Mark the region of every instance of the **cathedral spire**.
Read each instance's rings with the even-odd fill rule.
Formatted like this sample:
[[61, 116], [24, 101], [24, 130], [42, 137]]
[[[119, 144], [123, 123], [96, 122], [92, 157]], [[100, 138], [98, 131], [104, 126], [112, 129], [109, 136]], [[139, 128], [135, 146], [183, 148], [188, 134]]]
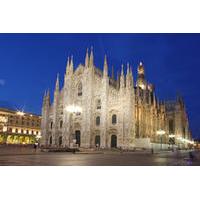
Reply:
[[124, 67], [122, 63], [121, 68], [121, 76], [124, 76]]
[[43, 98], [43, 107], [46, 103], [46, 96], [47, 98], [46, 90], [45, 90]]
[[156, 97], [154, 92], [153, 94], [153, 101], [154, 109], [156, 106]]
[[70, 70], [73, 74], [73, 67], [74, 69], [73, 60], [73, 55], [71, 57], [70, 66]]
[[127, 88], [131, 88], [132, 84], [132, 80], [130, 79], [132, 79], [130, 71], [130, 66], [128, 62], [127, 64], [127, 68], [126, 81], [126, 86]]
[[134, 86], [134, 80], [132, 70], [132, 66], [130, 66], [130, 75], [131, 85]]
[[120, 74], [118, 70], [117, 72], [117, 84], [118, 90], [120, 87]]
[[49, 88], [46, 95], [46, 100], [48, 107], [50, 104], [50, 93]]
[[58, 72], [57, 76], [55, 89], [55, 93], [57, 91], [59, 91], [59, 74]]
[[70, 61], [69, 55], [67, 59], [66, 71], [66, 75], [69, 73]]
[[146, 89], [147, 84], [145, 79], [145, 75], [144, 66], [142, 62], [140, 62], [137, 70], [138, 74], [137, 81], [137, 86], [144, 90], [145, 89]]
[[94, 63], [94, 58], [93, 51], [93, 47], [91, 45], [91, 51], [89, 61], [89, 67], [93, 67]]
[[129, 67], [129, 63], [127, 63], [127, 73], [126, 75], [128, 78], [130, 70]]
[[68, 55], [67, 60], [66, 70], [65, 77], [69, 74], [70, 68], [70, 60]]
[[120, 80], [120, 88], [124, 88], [125, 87], [124, 76], [124, 67], [122, 63], [121, 73]]
[[47, 94], [46, 89], [44, 93], [44, 98], [46, 98]]
[[89, 58], [88, 47], [86, 51], [85, 63], [85, 67], [89, 67]]
[[108, 67], [107, 60], [107, 56], [105, 54], [104, 61], [104, 73], [103, 71], [104, 77], [106, 77], [108, 76]]

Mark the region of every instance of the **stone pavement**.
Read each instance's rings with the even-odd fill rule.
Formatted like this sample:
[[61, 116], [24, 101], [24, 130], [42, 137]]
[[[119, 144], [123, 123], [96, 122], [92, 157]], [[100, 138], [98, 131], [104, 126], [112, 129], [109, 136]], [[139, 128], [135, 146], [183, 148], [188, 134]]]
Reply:
[[32, 148], [20, 147], [9, 147], [5, 148], [0, 147], [0, 165], [3, 166], [187, 166], [200, 165], [200, 153], [195, 151], [195, 158], [192, 162], [189, 158], [189, 152], [185, 151], [173, 152], [167, 151], [151, 154], [150, 151], [122, 152], [110, 151], [92, 153], [84, 152], [74, 154], [65, 152], [61, 153], [46, 152], [42, 152], [39, 150], [36, 151]]

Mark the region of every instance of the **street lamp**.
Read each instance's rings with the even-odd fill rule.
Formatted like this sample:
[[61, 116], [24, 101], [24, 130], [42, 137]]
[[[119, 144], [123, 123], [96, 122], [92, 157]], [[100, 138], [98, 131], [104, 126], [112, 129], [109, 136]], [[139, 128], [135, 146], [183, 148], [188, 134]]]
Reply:
[[157, 135], [161, 136], [160, 137], [161, 144], [160, 142], [161, 145], [160, 148], [162, 151], [162, 137], [165, 133], [165, 131], [160, 129], [160, 130], [157, 131]]

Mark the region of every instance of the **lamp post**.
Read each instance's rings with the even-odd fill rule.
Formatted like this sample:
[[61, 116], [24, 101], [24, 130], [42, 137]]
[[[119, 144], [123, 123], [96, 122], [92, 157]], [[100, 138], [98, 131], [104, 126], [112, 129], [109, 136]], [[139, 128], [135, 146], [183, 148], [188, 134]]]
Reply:
[[165, 133], [165, 131], [160, 129], [160, 130], [157, 131], [157, 135], [161, 136], [160, 137], [160, 150], [162, 150], [162, 137]]

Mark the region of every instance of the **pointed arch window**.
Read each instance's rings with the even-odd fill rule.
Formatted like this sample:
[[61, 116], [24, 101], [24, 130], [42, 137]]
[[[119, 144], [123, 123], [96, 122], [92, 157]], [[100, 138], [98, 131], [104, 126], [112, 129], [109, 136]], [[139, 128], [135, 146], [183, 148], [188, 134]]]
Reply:
[[115, 114], [113, 115], [112, 116], [112, 123], [114, 126], [117, 122], [117, 115]]
[[81, 81], [78, 85], [78, 89], [77, 87], [78, 91], [78, 96], [82, 96], [82, 85]]
[[100, 124], [100, 116], [97, 116], [96, 119], [96, 126], [99, 126]]

